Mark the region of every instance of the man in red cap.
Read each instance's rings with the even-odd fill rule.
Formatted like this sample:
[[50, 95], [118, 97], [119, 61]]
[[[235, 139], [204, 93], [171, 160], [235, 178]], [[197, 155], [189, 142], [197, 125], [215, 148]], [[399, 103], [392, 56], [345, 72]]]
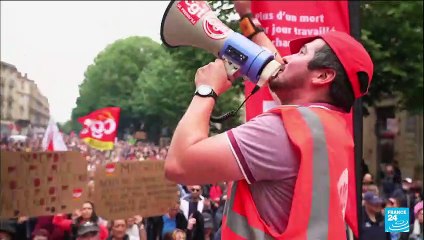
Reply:
[[[217, 97], [229, 89], [232, 85], [228, 80], [223, 62], [219, 59], [199, 69], [195, 77], [196, 92], [190, 105], [175, 130], [165, 164], [166, 177], [173, 181], [186, 184], [200, 184], [225, 181], [233, 181], [224, 212], [222, 227], [222, 239], [346, 239], [346, 231], [344, 219], [347, 201], [348, 161], [354, 157], [353, 140], [345, 119], [345, 114], [350, 111], [355, 99], [366, 93], [372, 79], [373, 65], [371, 58], [363, 46], [348, 34], [334, 31], [319, 36], [298, 39], [289, 43], [292, 55], [276, 58], [284, 65], [277, 76], [269, 81], [269, 87], [279, 99], [281, 105], [243, 124], [224, 133], [209, 137], [209, 120]], [[249, 35], [255, 42], [270, 49], [275, 50], [271, 42], [259, 28]]]

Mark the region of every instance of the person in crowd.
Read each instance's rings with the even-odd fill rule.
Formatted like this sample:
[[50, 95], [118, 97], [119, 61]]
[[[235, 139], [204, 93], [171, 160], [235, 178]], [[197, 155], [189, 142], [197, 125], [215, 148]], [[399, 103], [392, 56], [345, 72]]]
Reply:
[[145, 227], [143, 222], [143, 218], [139, 215], [136, 215], [136, 216], [128, 218], [127, 221], [127, 228], [126, 232], [129, 237], [130, 240], [135, 240], [146, 239], [147, 237]]
[[384, 177], [382, 180], [382, 188], [384, 196], [384, 197], [388, 198], [393, 195], [392, 194], [399, 186], [399, 185], [395, 180], [395, 174], [394, 169], [392, 164], [387, 164], [385, 167]]
[[209, 198], [210, 198], [212, 202], [212, 206], [215, 208], [218, 208], [220, 200], [223, 194], [223, 191], [221, 185], [217, 183], [216, 183], [211, 186], [209, 194]]
[[410, 240], [422, 240], [424, 239], [423, 228], [423, 202], [421, 199], [421, 201], [417, 203], [414, 207], [414, 215], [415, 219], [413, 225], [412, 231], [410, 236]]
[[368, 173], [367, 173], [365, 174], [364, 174], [362, 183], [364, 184], [362, 185], [367, 185], [374, 184], [374, 178], [372, 174]]
[[170, 232], [172, 233], [175, 229], [188, 229], [188, 221], [180, 211], [180, 202], [178, 201], [169, 208], [167, 213], [162, 216], [154, 217], [149, 218], [147, 227], [148, 235], [148, 239], [157, 239], [161, 240], [165, 239], [165, 235]]
[[[33, 232], [33, 234], [40, 229], [44, 229], [48, 231], [49, 233], [49, 240], [61, 240], [68, 239], [69, 235], [70, 234], [66, 232], [61, 228], [54, 224], [53, 223], [53, 217], [55, 216], [40, 216], [36, 218], [36, 223]], [[63, 216], [66, 218], [69, 216]]]
[[422, 181], [418, 180], [414, 180], [412, 185], [411, 188], [412, 193], [413, 191], [415, 201], [414, 204], [414, 205], [423, 200], [423, 194]]
[[362, 192], [367, 192], [367, 189], [369, 185], [374, 184], [374, 179], [372, 175], [373, 174], [367, 173], [365, 174], [364, 175], [362, 181]]
[[175, 229], [172, 233], [172, 239], [175, 240], [185, 240], [187, 239], [187, 235], [185, 231], [180, 229]]
[[78, 227], [86, 222], [92, 222], [96, 224], [99, 228], [99, 234], [100, 240], [104, 240], [107, 238], [108, 234], [107, 228], [101, 223], [101, 219], [97, 215], [95, 211], [94, 205], [91, 201], [87, 201], [83, 203], [81, 210], [77, 209], [75, 212], [75, 217], [73, 220], [65, 218], [63, 214], [59, 214], [54, 216], [53, 220], [53, 224], [57, 225], [62, 229], [71, 233], [71, 238], [75, 239], [76, 234]]
[[392, 197], [388, 199], [387, 199], [385, 203], [385, 207], [388, 208], [396, 208], [400, 207], [400, 200], [393, 197]]
[[33, 235], [32, 240], [51, 240], [49, 232], [45, 229], [40, 228], [33, 232]]
[[14, 240], [16, 232], [16, 224], [13, 220], [7, 219], [0, 219], [0, 239], [3, 240]]
[[184, 198], [188, 195], [190, 195], [190, 193], [187, 189], [186, 187], [181, 184], [177, 184], [178, 189], [179, 193], [179, 198], [182, 199], [180, 198]]
[[23, 216], [21, 216], [16, 219], [16, 233], [15, 237], [18, 239], [29, 239], [31, 238], [31, 234], [33, 231], [37, 221], [37, 218], [33, 217]]
[[364, 203], [362, 217], [363, 215], [362, 227], [363, 231], [362, 234], [361, 239], [366, 240], [370, 240], [385, 239], [386, 235], [384, 227], [384, 217], [382, 213], [382, 206], [384, 202], [382, 198], [372, 192], [366, 192], [364, 195]]
[[402, 180], [401, 188], [399, 188], [395, 189], [391, 195], [392, 196], [400, 200], [400, 207], [410, 208], [410, 222], [414, 222], [413, 208], [415, 204], [415, 196], [411, 189], [412, 185], [413, 182], [411, 178], [406, 178]]
[[202, 195], [202, 187], [199, 185], [190, 185], [192, 186], [188, 186], [189, 192], [190, 190], [190, 195], [187, 195], [181, 199], [181, 203], [180, 207], [186, 219], [188, 220], [191, 215], [198, 211], [202, 214], [204, 206], [204, 201], [205, 197], [203, 196]]
[[128, 228], [128, 225], [126, 220], [124, 219], [117, 219], [110, 221], [110, 228], [108, 240], [130, 240], [130, 238], [128, 234], [126, 233]]
[[192, 240], [204, 240], [205, 233], [204, 224], [203, 214], [199, 211], [195, 211], [189, 218], [186, 231], [187, 235], [187, 239]]
[[130, 217], [126, 219], [126, 224], [127, 226], [126, 233], [129, 237], [129, 239], [139, 240], [140, 238], [140, 229], [138, 224], [136, 224], [136, 222], [135, 217]]
[[76, 240], [101, 240], [100, 233], [100, 229], [99, 225], [94, 222], [88, 221], [84, 221], [86, 222], [83, 222], [79, 225], [78, 226], [76, 230]]
[[162, 238], [162, 240], [173, 240], [173, 232], [167, 232]]
[[402, 174], [399, 166], [399, 162], [396, 160], [394, 160], [392, 164], [394, 173], [394, 182], [398, 184], [401, 184], [402, 178]]
[[377, 185], [373, 184], [372, 184], [368, 186], [367, 187], [365, 191], [366, 192], [372, 192], [377, 195], [380, 196], [380, 191]]
[[407, 177], [408, 178], [403, 179], [401, 184], [401, 188], [398, 188], [394, 190], [391, 196], [397, 197], [397, 198], [401, 200], [401, 206], [404, 207], [413, 208], [414, 204], [414, 194], [411, 190], [412, 184], [413, 182], [411, 178]]
[[214, 239], [214, 237], [213, 233], [215, 228], [214, 223], [213, 215], [211, 211], [205, 211], [202, 213], [204, 224], [204, 240], [210, 240]]
[[[408, 240], [409, 238], [409, 232], [387, 232], [386, 235], [388, 240]], [[400, 205], [401, 200], [393, 197], [390, 198], [385, 201], [385, 208], [399, 208], [401, 204]], [[382, 213], [384, 216], [385, 209], [382, 209]]]

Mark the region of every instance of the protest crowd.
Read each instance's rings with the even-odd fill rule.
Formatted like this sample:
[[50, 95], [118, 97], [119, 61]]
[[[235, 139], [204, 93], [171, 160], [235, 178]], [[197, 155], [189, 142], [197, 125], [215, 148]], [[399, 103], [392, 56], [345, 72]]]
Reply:
[[[112, 108], [118, 107], [108, 107], [108, 111], [101, 112], [94, 114], [94, 112], [86, 116], [82, 117], [77, 120], [84, 126], [79, 137], [75, 134], [68, 135], [62, 134], [63, 141], [67, 151], [79, 152], [82, 157], [81, 161], [87, 164], [87, 179], [81, 180], [82, 184], [87, 188], [88, 196], [87, 200], [81, 201], [80, 207], [66, 209], [65, 204], [61, 210], [56, 209], [48, 215], [33, 214], [29, 216], [15, 211], [14, 215], [7, 215], [17, 217], [10, 218], [0, 217], [0, 240], [26, 240], [30, 239], [39, 240], [88, 240], [92, 239], [109, 240], [202, 240], [221, 239], [220, 227], [223, 221], [224, 212], [232, 212], [232, 207], [225, 208], [228, 189], [231, 185], [231, 182], [212, 182], [208, 184], [198, 185], [185, 185], [176, 183], [175, 192], [175, 200], [172, 199], [173, 203], [160, 209], [166, 209], [160, 215], [154, 216], [149, 215], [144, 217], [142, 213], [134, 212], [133, 216], [128, 216], [121, 218], [109, 218], [98, 213], [102, 211], [102, 206], [99, 201], [95, 201], [96, 197], [100, 195], [101, 181], [96, 181], [96, 176], [100, 175], [101, 169], [109, 164], [127, 162], [160, 161], [166, 160], [169, 146], [162, 143], [159, 145], [144, 140], [136, 140], [132, 137], [124, 137], [114, 142], [115, 136], [117, 129], [119, 117], [119, 111], [112, 113]], [[356, 45], [350, 47], [341, 40], [340, 35], [333, 34], [333, 37], [322, 37], [325, 33], [336, 29], [341, 32], [349, 32], [354, 33], [358, 29], [359, 34], [367, 33], [366, 37], [372, 39], [372, 33], [377, 35], [378, 31], [367, 30], [363, 31], [356, 28], [356, 20], [355, 14], [347, 15], [356, 12], [352, 6], [346, 4], [346, 8], [342, 8], [342, 5], [331, 4], [342, 1], [324, 1], [318, 4], [311, 4], [303, 14], [298, 11], [299, 7], [294, 4], [290, 1], [252, 1], [252, 6], [250, 6], [250, 1], [235, 1], [235, 9], [240, 18], [240, 32], [245, 36], [257, 44], [267, 48], [266, 44], [270, 44], [279, 54], [270, 48], [274, 53], [274, 57], [283, 56], [297, 53], [300, 57], [294, 59], [292, 69], [300, 69], [298, 72], [291, 70], [296, 77], [287, 77], [287, 79], [292, 78], [299, 82], [304, 78], [308, 80], [308, 83], [303, 82], [290, 86], [291, 81], [273, 81], [277, 84], [274, 90], [278, 88], [285, 97], [286, 92], [290, 93], [282, 102], [283, 105], [290, 105], [285, 102], [300, 104], [307, 103], [305, 106], [327, 109], [321, 102], [338, 108], [340, 107], [349, 109], [352, 107], [349, 102], [354, 102], [349, 99], [358, 98], [367, 93], [374, 69], [373, 63], [367, 63], [369, 56], [360, 58], [355, 58], [359, 52], [354, 52], [350, 49], [357, 49]], [[362, 203], [358, 204], [362, 213], [360, 221], [360, 234], [359, 239], [366, 240], [423, 240], [423, 185], [421, 179], [413, 179], [412, 176], [406, 176], [403, 174], [399, 163], [403, 159], [399, 159], [390, 163], [386, 163], [374, 172], [369, 171], [364, 159], [362, 163]], [[46, 149], [42, 142], [42, 138], [36, 136], [27, 138], [23, 140], [14, 140], [6, 136], [0, 136], [1, 140], [0, 146], [2, 151], [13, 152], [24, 152], [29, 153], [42, 152], [46, 152]], [[409, 230], [405, 232], [387, 231], [386, 224], [387, 210], [390, 208], [405, 208], [409, 210], [409, 220], [404, 222], [408, 225]], [[190, 20], [191, 24], [187, 24], [187, 26], [195, 25], [200, 18], [201, 14], [206, 13], [210, 9], [200, 8], [207, 3], [202, 4], [202, 6], [191, 3], [194, 1], [180, 1], [178, 7], [185, 17]], [[203, 27], [203, 31], [210, 37], [205, 39], [221, 40], [227, 33], [221, 29], [217, 23], [209, 18], [209, 15], [205, 15]], [[253, 102], [251, 101], [246, 104], [246, 108], [255, 109], [246, 113], [246, 119], [250, 119], [261, 112], [265, 110], [265, 106], [270, 107], [269, 103], [274, 101], [271, 91], [269, 94], [264, 94], [260, 102], [256, 102], [257, 107], [253, 107]], [[289, 41], [281, 39], [293, 39], [302, 36], [308, 36], [313, 34], [320, 35], [322, 45], [327, 47], [318, 48], [319, 42], [311, 43], [317, 39], [312, 40], [308, 40], [309, 46], [305, 47], [305, 42], [302, 43], [303, 47], [293, 51], [296, 47], [295, 44], [289, 46]], [[99, 150], [84, 142], [82, 138], [90, 138], [102, 143], [108, 144], [113, 146], [113, 150]], [[345, 215], [350, 217], [352, 214], [347, 214], [344, 206], [333, 219], [340, 226], [337, 233], [344, 231]], [[243, 53], [234, 48], [229, 43], [229, 48], [223, 52], [228, 52], [228, 57], [231, 54], [239, 54], [243, 65], [247, 58]], [[0, 200], [6, 199], [4, 192], [12, 193], [16, 186], [8, 183], [6, 190], [0, 190]], [[199, 40], [187, 33], [192, 32], [179, 29], [179, 31], [173, 31], [186, 37], [190, 37], [193, 42], [197, 41], [206, 41], [202, 38]], [[330, 123], [339, 119], [339, 114], [332, 120], [322, 113], [315, 112], [313, 116], [325, 117], [325, 123], [331, 126]], [[290, 202], [298, 199], [298, 203], [304, 203], [299, 199], [309, 199], [303, 196], [304, 192], [298, 192], [291, 196]], [[389, 66], [385, 68], [385, 72], [391, 72], [402, 77], [403, 70]], [[259, 230], [247, 220], [255, 219], [256, 213], [251, 216], [245, 218], [247, 227], [240, 228]], [[203, 95], [196, 91], [196, 95], [204, 97], [212, 97], [216, 98], [219, 94], [214, 92], [211, 86], [212, 92], [210, 95]], [[338, 153], [339, 149], [333, 151], [330, 157], [326, 155], [326, 158], [331, 159], [330, 163], [337, 162], [332, 159], [339, 160], [339, 156], [333, 157], [333, 153]], [[347, 236], [349, 240], [354, 239], [352, 230], [346, 227]], [[342, 87], [346, 84], [338, 82], [339, 77], [342, 81], [344, 77], [351, 82], [347, 87]], [[13, 204], [1, 202], [0, 209], [0, 213], [4, 213], [5, 205], [10, 206]], [[296, 138], [303, 139], [306, 130], [303, 130], [296, 134]], [[392, 52], [387, 51], [380, 55], [384, 58], [392, 57]], [[286, 134], [292, 133], [292, 127], [285, 127], [281, 129]], [[333, 62], [338, 68], [321, 64], [320, 61], [329, 64], [325, 61]], [[235, 196], [247, 196], [251, 198], [251, 192], [245, 191], [243, 193]], [[166, 43], [163, 32], [166, 27], [161, 27], [161, 40]], [[380, 47], [374, 47], [383, 49], [386, 48], [377, 41], [371, 43]], [[264, 235], [261, 235], [262, 239], [268, 239], [265, 231], [258, 230]], [[257, 67], [252, 64], [248, 69], [249, 74]], [[278, 69], [278, 74], [282, 73], [286, 68], [290, 70], [290, 66]], [[316, 55], [310, 58], [307, 65], [305, 59], [310, 56], [315, 51]], [[141, 192], [140, 198], [149, 196], [147, 192]], [[302, 70], [303, 63], [307, 67], [308, 71], [304, 73]], [[164, 16], [173, 13], [168, 7]], [[334, 55], [335, 60], [327, 60], [327, 55], [330, 56]], [[284, 65], [289, 66], [290, 60], [284, 59]], [[393, 41], [399, 42], [398, 38], [391, 38], [390, 47]], [[272, 9], [283, 9], [286, 11], [273, 12]], [[8, 172], [9, 175], [9, 169], [5, 168], [8, 170], [0, 169], [0, 173]], [[278, 22], [284, 21], [285, 27], [281, 27]], [[85, 174], [85, 165], [79, 169]], [[234, 43], [242, 45], [236, 37]], [[9, 195], [9, 200], [19, 202]], [[389, 16], [394, 19], [391, 15], [397, 15], [397, 12], [392, 12]], [[198, 154], [199, 158], [203, 158], [206, 154]], [[337, 168], [334, 166], [330, 165], [330, 171]], [[278, 122], [288, 123], [284, 118]], [[117, 206], [118, 209], [125, 209], [125, 206]], [[329, 13], [324, 12], [317, 6], [320, 6]], [[314, 225], [309, 224], [310, 229], [320, 224]], [[211, 165], [207, 166], [213, 166], [217, 162], [211, 161]], [[305, 216], [305, 218], [310, 220], [314, 217]], [[313, 84], [309, 83], [309, 78], [313, 79]], [[300, 185], [301, 180], [297, 180], [296, 185]], [[314, 152], [312, 155], [317, 158], [318, 154]], [[336, 14], [333, 13], [343, 9], [347, 11], [341, 11]], [[325, 133], [328, 135], [334, 134], [330, 131]], [[306, 150], [300, 150], [301, 154], [307, 152]], [[272, 202], [267, 198], [265, 204]], [[262, 217], [260, 224], [265, 225]], [[346, 90], [349, 96], [343, 96]], [[185, 134], [181, 134], [181, 139], [185, 138]], [[334, 199], [343, 199], [340, 195]], [[329, 215], [339, 210], [334, 211], [330, 210]], [[320, 75], [321, 68], [329, 71], [323, 71]], [[228, 79], [224, 79], [227, 85], [229, 84]], [[253, 94], [255, 90], [258, 85], [256, 85], [251, 94]], [[292, 210], [293, 216], [298, 213]], [[373, 9], [366, 5], [365, 9]], [[162, 20], [162, 24], [166, 25], [166, 21]], [[172, 197], [175, 189], [171, 189]], [[413, 25], [406, 22], [405, 26]], [[300, 95], [295, 98], [290, 95]], [[344, 101], [338, 103], [338, 98]], [[32, 161], [37, 157], [32, 158], [27, 157]], [[8, 158], [9, 163], [14, 158]], [[245, 179], [249, 178], [243, 172]], [[384, 80], [385, 75], [379, 76]], [[405, 71], [405, 75], [412, 71]], [[277, 75], [271, 79], [278, 79]], [[348, 186], [347, 179], [344, 186]], [[123, 198], [130, 198], [125, 194]], [[33, 201], [33, 199], [29, 198], [28, 202]], [[330, 196], [337, 195], [332, 192]], [[205, 168], [208, 173], [210, 168]], [[178, 20], [172, 23], [180, 23]], [[331, 83], [331, 89], [327, 86]], [[89, 122], [95, 119], [95, 123]], [[17, 172], [19, 171], [13, 168], [13, 171]], [[37, 188], [31, 185], [29, 188]], [[294, 195], [301, 198], [293, 198]], [[49, 189], [44, 186], [43, 190]], [[334, 225], [328, 224], [329, 228]], [[19, 175], [13, 179], [20, 178]], [[248, 86], [253, 83], [249, 83], [245, 86]], [[340, 104], [337, 107], [334, 103]], [[188, 156], [181, 153], [181, 156]], [[418, 32], [415, 28], [413, 32]], [[396, 42], [396, 46], [401, 45]], [[272, 132], [277, 132], [273, 128]], [[335, 173], [327, 174], [331, 176]], [[137, 185], [141, 181], [136, 181]], [[309, 209], [306, 205], [304, 209]], [[232, 64], [231, 59], [228, 63]], [[190, 126], [192, 129], [197, 127]], [[337, 194], [341, 195], [340, 190]], [[117, 80], [122, 77], [116, 77]], [[115, 203], [113, 198], [111, 202]], [[295, 204], [296, 207], [301, 204]], [[209, 25], [212, 30], [208, 29]], [[285, 115], [288, 116], [296, 116], [294, 115]], [[198, 168], [197, 165], [191, 164]], [[305, 185], [310, 186], [307, 182]], [[234, 231], [237, 236], [238, 232]], [[365, 67], [362, 65], [370, 65]], [[224, 89], [226, 85], [222, 85]], [[316, 102], [320, 102], [319, 106]], [[217, 151], [215, 148], [211, 150]], [[276, 196], [277, 194], [268, 196]], [[240, 205], [246, 204], [242, 202]], [[335, 71], [339, 68], [340, 71]], [[205, 74], [210, 79], [209, 75]], [[338, 189], [340, 184], [337, 184]], [[1, 188], [6, 188], [2, 185]], [[246, 186], [245, 189], [250, 189]], [[232, 227], [228, 226], [229, 230]], [[307, 232], [309, 237], [310, 232]], [[185, 8], [189, 9], [187, 12]], [[174, 65], [178, 67], [181, 65]], [[107, 131], [112, 133], [105, 133]], [[97, 133], [99, 137], [95, 136]], [[278, 193], [283, 195], [285, 193]], [[322, 96], [323, 93], [327, 94]], [[337, 112], [332, 109], [331, 111]], [[27, 177], [20, 175], [24, 178]], [[247, 204], [254, 205], [253, 203]], [[184, 26], [178, 26], [183, 28]], [[201, 29], [200, 27], [195, 29]], [[308, 74], [313, 72], [314, 74]], [[351, 204], [350, 202], [345, 204]], [[332, 54], [326, 53], [331, 52]]]
[[[367, 166], [363, 163], [363, 178], [362, 182], [363, 186], [362, 190], [363, 192], [362, 197], [363, 201], [362, 218], [363, 239], [378, 239], [401, 240], [414, 240], [423, 239], [423, 196], [422, 181], [417, 179], [415, 180], [407, 176], [403, 176], [397, 160], [392, 163], [385, 164], [384, 168], [379, 173], [379, 184], [377, 184], [376, 179], [369, 171]], [[385, 208], [401, 208], [400, 207], [409, 209], [410, 232], [392, 233], [385, 232]]]
[[[105, 219], [96, 214], [94, 202], [86, 202], [78, 209], [71, 213], [63, 213], [50, 216], [29, 217], [23, 216], [13, 219], [2, 219], [0, 223], [0, 239], [30, 239], [43, 240], [76, 239], [113, 239], [128, 239], [132, 240], [145, 239], [149, 240], [184, 239], [214, 239], [214, 235], [219, 234], [218, 230], [221, 224], [227, 192], [226, 182], [203, 185], [188, 186], [179, 185], [179, 199], [161, 216], [143, 218], [139, 215], [132, 216], [125, 219]], [[402, 175], [396, 161], [394, 164], [387, 164], [381, 173], [379, 185], [376, 183], [375, 176], [368, 172], [368, 167], [364, 164], [363, 184], [362, 223], [363, 234], [361, 239], [387, 239], [391, 240], [404, 239], [421, 239], [423, 219], [422, 200], [422, 182]], [[144, 142], [118, 141], [113, 151], [99, 151], [90, 147], [77, 137], [64, 135], [64, 140], [69, 150], [74, 151], [79, 151], [87, 161], [87, 169], [89, 177], [88, 189], [93, 191], [95, 187], [94, 176], [97, 167], [111, 162], [125, 161], [164, 160], [166, 156], [168, 147]], [[384, 211], [385, 207], [406, 207], [410, 209], [410, 233], [386, 233], [384, 227]], [[25, 142], [19, 141], [9, 141], [3, 137], [1, 144], [1, 150], [11, 151], [34, 152], [41, 151], [41, 139], [29, 139]]]
[[[199, 186], [200, 185], [188, 186], [178, 185], [179, 191], [175, 202], [163, 216], [149, 217], [145, 218], [139, 215], [132, 216], [125, 219], [105, 219], [97, 215], [94, 201], [86, 202], [78, 209], [71, 213], [67, 212], [49, 216], [30, 217], [22, 216], [12, 219], [0, 219], [0, 240], [19, 239], [54, 240], [65, 239], [91, 239], [95, 236], [102, 240], [107, 239], [127, 239], [131, 240], [146, 239], [150, 240], [183, 239], [213, 239], [221, 223], [226, 196], [226, 182]], [[167, 146], [160, 147], [153, 144], [144, 142], [118, 141], [115, 146], [113, 151], [100, 151], [92, 148], [80, 140], [78, 136], [70, 136], [62, 135], [69, 151], [78, 151], [87, 161], [87, 169], [89, 178], [88, 187], [92, 194], [95, 188], [94, 175], [97, 167], [112, 162], [125, 161], [164, 160], [167, 152]], [[11, 141], [6, 138], [2, 138], [1, 151], [37, 152], [42, 150], [41, 139], [28, 139], [24, 141]]]

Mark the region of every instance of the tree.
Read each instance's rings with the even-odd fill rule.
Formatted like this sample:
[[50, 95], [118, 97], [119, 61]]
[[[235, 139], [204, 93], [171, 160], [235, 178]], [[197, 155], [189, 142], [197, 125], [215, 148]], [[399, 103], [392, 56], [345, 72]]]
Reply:
[[69, 120], [64, 123], [58, 123], [58, 126], [59, 130], [66, 134], [70, 134], [73, 130], [72, 125], [72, 120]]
[[116, 106], [121, 107], [121, 117], [119, 127], [121, 131], [126, 128], [130, 128], [135, 126], [139, 120], [137, 115], [132, 112], [132, 105], [131, 107], [134, 86], [139, 76], [140, 72], [142, 72], [152, 59], [155, 59], [165, 53], [161, 45], [146, 37], [130, 37], [118, 40], [110, 45], [95, 58], [94, 63], [88, 67], [85, 73], [85, 78], [79, 89], [80, 95], [77, 100], [77, 107], [72, 110], [72, 119], [75, 123], [77, 118], [97, 109], [109, 106]]
[[[96, 109], [112, 105], [121, 107], [120, 134], [125, 128], [130, 131], [137, 130], [140, 125], [144, 125], [151, 139], [157, 140], [163, 127], [173, 129], [184, 113], [194, 93], [194, 76], [197, 69], [216, 58], [202, 49], [188, 48], [167, 49], [147, 38], [133, 37], [125, 39], [119, 40], [109, 46], [97, 56], [93, 64], [87, 68], [84, 81], [80, 86], [80, 96], [77, 100], [77, 107], [73, 110], [71, 127], [75, 130], [79, 125], [76, 121], [78, 117], [85, 115]], [[219, 114], [236, 108], [239, 102], [239, 97], [242, 93], [239, 88], [229, 91], [220, 97], [214, 110], [214, 114]], [[212, 7], [220, 14], [220, 18], [226, 20], [228, 12], [233, 11], [228, 1], [211, 2]], [[238, 123], [240, 119], [236, 117], [224, 124], [225, 129]], [[242, 85], [238, 81], [237, 86]]]
[[385, 2], [374, 1], [372, 2], [363, 2], [361, 6], [361, 20], [362, 34], [361, 38], [366, 48], [369, 52], [374, 62], [374, 75], [369, 95], [364, 97], [364, 101], [371, 107], [377, 101], [387, 96], [399, 96], [399, 108], [406, 109], [415, 112], [422, 112], [423, 106], [423, 34], [422, 30], [423, 24], [423, 1]]
[[[146, 119], [149, 125], [156, 123], [174, 129], [184, 113], [192, 98], [195, 90], [194, 81], [194, 77], [197, 66], [187, 69], [179, 66], [183, 61], [187, 59], [166, 54], [157, 59], [153, 60], [150, 64], [140, 75], [135, 88], [132, 105], [134, 112]], [[214, 110], [214, 114], [221, 114], [236, 107], [239, 102], [238, 98], [239, 90], [232, 89], [219, 97]], [[198, 50], [190, 49], [183, 50], [192, 52], [191, 63], [198, 61], [199, 67], [203, 65], [203, 61], [211, 61], [214, 59], [205, 55]], [[235, 124], [238, 120], [234, 118], [233, 123]]]

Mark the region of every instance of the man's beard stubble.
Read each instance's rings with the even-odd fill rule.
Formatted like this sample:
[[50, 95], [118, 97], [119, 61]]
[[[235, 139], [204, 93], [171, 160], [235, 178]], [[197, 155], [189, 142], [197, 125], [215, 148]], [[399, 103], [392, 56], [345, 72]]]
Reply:
[[286, 79], [281, 76], [281, 74], [274, 79], [269, 82], [269, 86], [272, 91], [276, 93], [280, 92], [284, 92], [286, 93], [292, 90], [300, 89], [303, 88], [305, 81], [305, 80], [300, 78], [294, 79]]

